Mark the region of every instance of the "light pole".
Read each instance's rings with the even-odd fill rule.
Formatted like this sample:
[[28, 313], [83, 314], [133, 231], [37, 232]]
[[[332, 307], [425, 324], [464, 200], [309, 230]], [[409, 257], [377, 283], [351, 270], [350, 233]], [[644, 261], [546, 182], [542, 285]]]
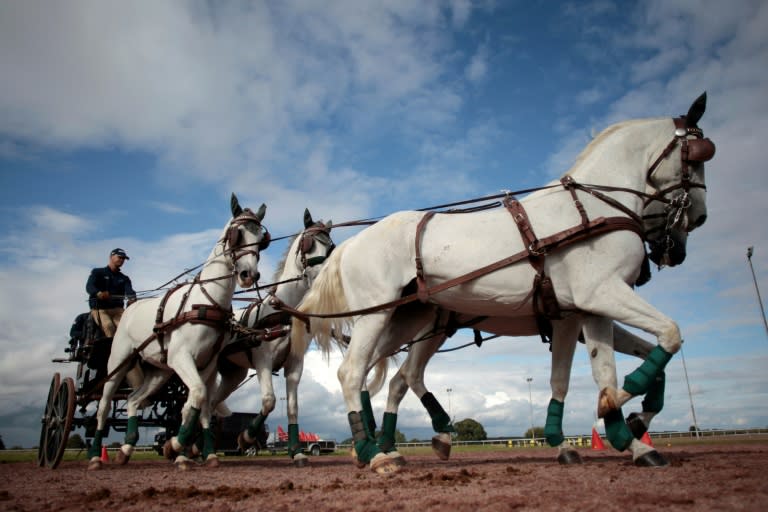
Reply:
[[688, 392], [691, 409], [696, 438], [698, 439], [700, 434], [696, 417], [695, 412], [689, 380], [682, 346], [681, 344], [680, 350], [681, 358], [683, 366]]
[[451, 409], [451, 398], [452, 388], [447, 388], [446, 391], [448, 394], [448, 401], [449, 409], [448, 413], [450, 421], [453, 422], [453, 419]]
[[749, 246], [747, 250], [747, 257], [748, 261], [751, 271], [753, 279], [761, 312], [767, 337], [768, 335], [768, 323], [766, 320], [766, 316], [761, 297], [753, 266], [751, 260], [753, 253], [753, 246]]
[[533, 412], [532, 397], [531, 387], [532, 377], [527, 377], [526, 380], [528, 384], [529, 390], [530, 417], [531, 423], [531, 436], [532, 442], [535, 438], [534, 429]]

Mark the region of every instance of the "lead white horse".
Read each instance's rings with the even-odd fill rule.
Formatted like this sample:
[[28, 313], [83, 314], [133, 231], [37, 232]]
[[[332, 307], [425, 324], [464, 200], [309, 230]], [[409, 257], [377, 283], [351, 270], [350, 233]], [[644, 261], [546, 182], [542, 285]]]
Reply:
[[304, 355], [290, 352], [290, 315], [279, 310], [280, 304], [295, 307], [302, 299], [335, 246], [330, 236], [332, 222], [314, 221], [308, 209], [304, 213], [304, 230], [292, 239], [275, 274], [275, 285], [263, 302], [254, 302], [247, 308], [237, 310], [235, 314], [239, 323], [249, 329], [268, 329], [262, 334], [250, 335], [246, 333], [232, 339], [219, 356], [218, 369], [221, 379], [212, 399], [212, 406], [215, 410], [246, 379], [249, 369], [255, 370], [260, 385], [262, 404], [260, 412], [238, 439], [239, 448], [245, 450], [256, 443], [267, 417], [275, 409], [276, 401], [272, 377], [282, 367], [286, 384], [289, 445], [288, 453], [296, 466], [304, 466], [307, 458], [301, 451], [299, 437], [297, 389], [303, 372]]
[[[178, 286], [160, 297], [138, 301], [127, 308], [116, 331], [107, 367], [108, 379], [105, 383], [97, 412], [97, 429], [89, 454], [89, 469], [101, 469], [100, 452], [113, 395], [135, 359], [139, 358], [143, 377], [141, 384], [127, 398], [127, 426], [125, 441], [117, 455], [117, 463], [126, 463], [132, 454], [138, 439], [138, 411], [140, 404], [166, 383], [175, 371], [189, 390], [188, 398], [182, 409], [182, 425], [177, 436], [168, 441], [174, 451], [179, 452], [193, 443], [192, 434], [198, 422], [202, 423], [204, 438], [203, 456], [209, 464], [216, 465], [217, 460], [213, 448], [213, 436], [210, 429], [209, 390], [215, 382], [216, 356], [231, 332], [232, 322], [231, 303], [236, 284], [248, 288], [258, 281], [259, 253], [269, 245], [269, 234], [262, 224], [266, 209], [265, 204], [256, 212], [241, 207], [233, 193], [230, 203], [232, 215], [198, 275], [192, 281]], [[176, 463], [184, 464], [187, 460], [181, 455]]]
[[[444, 343], [458, 329], [471, 327], [475, 332], [475, 344], [482, 345], [481, 330], [498, 336], [530, 336], [538, 334], [541, 328], [558, 337], [558, 342], [551, 345], [552, 368], [550, 381], [552, 396], [548, 406], [544, 432], [547, 442], [558, 450], [557, 461], [562, 464], [582, 463], [580, 455], [564, 437], [562, 423], [565, 397], [568, 391], [576, 340], [572, 336], [571, 324], [579, 318], [572, 314], [567, 321], [543, 322], [530, 331], [521, 330], [521, 324], [514, 319], [480, 317], [434, 309], [434, 317], [408, 346], [405, 360], [391, 380], [380, 434], [377, 439], [378, 448], [399, 464], [405, 464], [405, 460], [396, 449], [395, 437], [399, 405], [409, 388], [417, 395], [430, 416], [436, 434], [432, 440], [432, 447], [437, 456], [446, 461], [449, 457], [454, 429], [451, 419], [437, 399], [425, 386], [424, 373], [429, 361]], [[659, 211], [660, 203], [654, 202], [647, 205], [643, 218], [645, 237], [650, 247], [650, 259], [659, 266], [675, 266], [682, 263], [686, 256], [687, 232], [679, 229], [675, 220], [676, 212], [670, 209]], [[643, 403], [643, 411], [630, 414], [627, 422], [635, 438], [639, 440], [647, 430], [653, 417], [662, 410], [664, 399], [665, 377], [663, 370], [650, 387]], [[614, 323], [613, 330], [613, 348], [620, 353], [646, 359], [655, 346]], [[663, 456], [643, 443], [633, 441], [629, 448], [636, 466], [660, 466], [668, 463]], [[364, 390], [361, 395], [364, 421], [370, 422], [369, 431], [377, 431], [368, 392]], [[644, 284], [650, 277], [650, 267], [646, 259], [636, 286]], [[613, 358], [606, 349], [595, 353], [596, 360], [607, 357], [609, 366]]]
[[[601, 390], [598, 403], [614, 446], [630, 443], [619, 407], [633, 396], [645, 393], [681, 344], [679, 326], [633, 291], [645, 254], [641, 215], [650, 201], [660, 201], [672, 207], [680, 229], [690, 232], [707, 219], [703, 163], [712, 157], [715, 148], [696, 125], [705, 108], [704, 94], [692, 106], [687, 116], [627, 121], [609, 127], [590, 143], [564, 178], [518, 201], [508, 197], [504, 208], [459, 215], [404, 212], [393, 214], [338, 246], [298, 310], [312, 316], [311, 331], [322, 350], [330, 350], [334, 333], [351, 331], [348, 349], [338, 371], [358, 461], [381, 473], [397, 471], [398, 466], [380, 450], [362, 417], [361, 393], [367, 373], [379, 358], [395, 352], [405, 340], [413, 339], [432, 312], [406, 297], [415, 282], [420, 301], [467, 314], [515, 319], [522, 328], [531, 329], [541, 315], [564, 319], [569, 340], [576, 338], [580, 328], [593, 355], [593, 372]], [[658, 343], [641, 367], [627, 377], [622, 390], [617, 389], [615, 370], [601, 354], [612, 356], [612, 319], [655, 335]], [[310, 338], [301, 328], [301, 320], [294, 320], [293, 350], [303, 352]], [[645, 193], [649, 184], [654, 194]]]

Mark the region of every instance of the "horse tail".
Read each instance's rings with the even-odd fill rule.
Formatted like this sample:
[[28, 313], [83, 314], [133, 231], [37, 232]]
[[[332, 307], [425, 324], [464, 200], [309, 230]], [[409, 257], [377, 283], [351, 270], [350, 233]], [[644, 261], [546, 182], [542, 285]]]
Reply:
[[385, 382], [390, 358], [386, 357], [380, 359], [373, 368], [374, 373], [370, 380], [367, 383], [366, 387], [371, 397], [375, 396], [382, 388]]
[[[341, 244], [330, 256], [297, 309], [302, 313], [319, 314], [328, 314], [344, 312], [349, 310], [341, 278], [340, 260], [347, 244]], [[327, 359], [333, 342], [343, 346], [342, 336], [344, 332], [348, 332], [352, 317], [332, 318], [324, 318], [310, 317], [309, 329], [302, 319], [294, 317], [292, 322], [291, 337], [291, 349], [293, 354], [303, 356], [307, 349], [313, 337]]]

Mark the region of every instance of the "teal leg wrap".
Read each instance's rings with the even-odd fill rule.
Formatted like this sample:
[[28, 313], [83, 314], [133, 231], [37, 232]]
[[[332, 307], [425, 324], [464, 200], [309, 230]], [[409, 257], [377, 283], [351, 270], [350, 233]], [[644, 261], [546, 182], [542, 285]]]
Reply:
[[191, 408], [186, 422], [180, 427], [177, 437], [179, 443], [183, 446], [188, 446], [192, 443], [194, 432], [199, 421], [201, 410], [196, 408]]
[[655, 381], [656, 377], [661, 374], [672, 355], [659, 346], [657, 346], [652, 349], [647, 358], [635, 371], [625, 377], [623, 389], [634, 396], [646, 394], [651, 386]]
[[381, 451], [385, 453], [396, 450], [396, 442], [395, 437], [397, 418], [397, 414], [393, 413], [384, 413], [381, 433], [378, 439], [377, 443]]
[[662, 371], [652, 383], [642, 403], [643, 411], [646, 412], [658, 413], [663, 409], [664, 403], [665, 381], [665, 372]]
[[562, 424], [564, 408], [564, 403], [551, 398], [547, 411], [547, 414], [544, 431], [545, 438], [551, 447], [558, 447], [564, 440], [564, 436], [562, 430]]
[[350, 424], [356, 455], [358, 460], [364, 463], [370, 462], [373, 457], [380, 453], [375, 441], [366, 431], [366, 427], [362, 419], [361, 412], [350, 412], [348, 415], [348, 420]]
[[361, 392], [360, 396], [362, 404], [362, 418], [365, 423], [367, 431], [375, 438], [376, 426], [375, 419], [370, 399], [370, 395], [367, 390]]
[[103, 431], [97, 430], [95, 433], [91, 446], [88, 452], [88, 458], [90, 459], [94, 457], [100, 457], [102, 445]]
[[427, 392], [422, 396], [421, 401], [432, 419], [432, 425], [435, 432], [442, 433], [452, 433], [456, 431], [452, 424], [449, 416], [431, 392]]
[[252, 439], [258, 439], [261, 434], [262, 428], [265, 421], [266, 417], [260, 413], [250, 422], [247, 428], [247, 432], [248, 436]]
[[629, 446], [634, 437], [631, 431], [625, 422], [623, 414], [620, 409], [616, 411], [611, 411], [604, 419], [607, 438], [613, 447], [620, 451], [626, 450]]
[[299, 439], [299, 428], [298, 424], [288, 424], [288, 453], [291, 458], [300, 453], [301, 453], [301, 447]]
[[213, 432], [210, 428], [202, 429], [203, 446], [201, 451], [203, 460], [206, 460], [208, 456], [215, 453], [215, 437]]
[[138, 416], [133, 416], [128, 418], [126, 432], [124, 440], [125, 440], [125, 444], [136, 446], [139, 439], [138, 422]]

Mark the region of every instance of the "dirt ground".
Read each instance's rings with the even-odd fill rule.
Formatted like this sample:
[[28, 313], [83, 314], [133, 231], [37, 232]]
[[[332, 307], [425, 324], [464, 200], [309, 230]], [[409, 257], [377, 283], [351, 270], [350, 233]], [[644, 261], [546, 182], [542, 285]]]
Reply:
[[31, 463], [0, 463], [0, 511], [58, 511], [117, 510], [149, 512], [168, 510], [217, 512], [232, 511], [419, 511], [623, 511], [768, 511], [768, 444], [704, 445], [681, 447], [657, 447], [672, 463], [664, 468], [634, 468], [628, 455], [610, 451], [580, 450], [586, 464], [578, 466], [558, 466], [550, 449], [503, 449], [491, 452], [455, 453], [445, 463], [430, 455], [409, 456], [407, 466], [398, 474], [382, 476], [352, 465], [348, 456], [335, 455], [314, 457], [306, 468], [294, 468], [287, 457], [223, 457], [219, 468], [195, 467], [183, 472], [167, 461], [131, 461], [127, 466], [106, 465], [101, 472], [87, 472], [85, 462], [64, 462], [57, 470], [42, 469]]

